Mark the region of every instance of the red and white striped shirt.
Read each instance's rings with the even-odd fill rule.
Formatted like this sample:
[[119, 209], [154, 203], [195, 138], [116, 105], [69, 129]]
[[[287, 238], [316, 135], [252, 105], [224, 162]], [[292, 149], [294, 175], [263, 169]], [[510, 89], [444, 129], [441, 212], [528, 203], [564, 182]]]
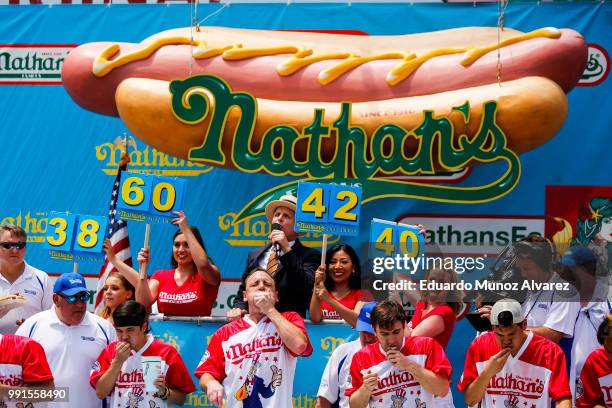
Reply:
[[[296, 356], [284, 344], [275, 326], [269, 318], [265, 317], [256, 323], [248, 315], [224, 326], [215, 332], [195, 372], [197, 378], [207, 373], [223, 384], [227, 398], [227, 408], [247, 406], [246, 400], [259, 400], [264, 406], [275, 407], [291, 407], [293, 384], [296, 362]], [[296, 312], [283, 312], [282, 315], [291, 323], [296, 326], [308, 337], [303, 319]], [[308, 340], [308, 346], [301, 356], [308, 356], [313, 352], [312, 346]]]
[[[515, 356], [510, 355], [501, 371], [492, 377], [488, 384], [481, 404], [481, 408], [549, 408], [551, 404], [551, 399], [556, 401], [571, 397], [564, 353], [557, 344], [541, 336], [528, 332], [527, 338]], [[501, 351], [494, 332], [489, 332], [476, 338], [469, 347], [467, 352], [463, 375], [458, 385], [459, 391], [464, 391], [482, 373], [487, 362], [491, 357]]]
[[[369, 408], [385, 408], [398, 406], [410, 408], [418, 408], [435, 406], [434, 395], [424, 389], [409, 372], [399, 369], [389, 362], [385, 353], [378, 342], [369, 345], [356, 353], [353, 357], [350, 370], [349, 383], [345, 394], [349, 397], [363, 385], [363, 376], [369, 372], [376, 372], [378, 376], [378, 385], [371, 395], [369, 403]], [[425, 337], [407, 337], [401, 350], [402, 354], [426, 369], [450, 379], [452, 369], [443, 349], [434, 339]]]
[[612, 407], [612, 364], [606, 350], [602, 347], [593, 351], [588, 357], [582, 369], [579, 382], [576, 388], [576, 406], [581, 408], [584, 407], [592, 407], [595, 405], [603, 405], [607, 407]]

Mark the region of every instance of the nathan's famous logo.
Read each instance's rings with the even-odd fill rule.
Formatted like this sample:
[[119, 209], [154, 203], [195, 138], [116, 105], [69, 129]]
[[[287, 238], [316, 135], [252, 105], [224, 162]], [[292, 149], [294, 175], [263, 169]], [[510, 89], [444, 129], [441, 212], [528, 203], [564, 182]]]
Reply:
[[[255, 98], [248, 93], [234, 92], [223, 79], [208, 75], [198, 75], [171, 82], [172, 110], [175, 116], [184, 123], [195, 124], [206, 118], [209, 122], [201, 145], [190, 149], [188, 156], [190, 160], [226, 167], [233, 167], [245, 172], [264, 172], [278, 176], [289, 175], [312, 179], [327, 179], [335, 181], [348, 181], [357, 179], [363, 183], [364, 203], [377, 198], [393, 196], [426, 198], [432, 200], [456, 202], [479, 202], [491, 200], [508, 193], [517, 184], [520, 173], [520, 163], [516, 154], [507, 148], [506, 137], [496, 120], [498, 103], [494, 101], [484, 103], [477, 131], [473, 137], [463, 135], [453, 144], [454, 126], [449, 117], [436, 117], [432, 111], [424, 111], [422, 122], [416, 128], [408, 130], [390, 123], [379, 126], [370, 138], [362, 128], [351, 124], [351, 103], [342, 103], [338, 115], [331, 126], [324, 125], [325, 109], [314, 109], [312, 123], [301, 130], [282, 124], [268, 128], [259, 143], [259, 150], [253, 150], [253, 138], [258, 106]], [[384, 176], [395, 175], [433, 175], [440, 168], [451, 172], [476, 163], [489, 163], [495, 161], [506, 161], [507, 169], [499, 179], [484, 186], [467, 188], [431, 185], [423, 183], [405, 182]], [[230, 111], [237, 107], [242, 112], [236, 125], [230, 155], [226, 154], [223, 144], [225, 128]], [[464, 127], [473, 126], [470, 122], [470, 104], [466, 103], [451, 110], [462, 116]], [[329, 142], [331, 131], [335, 134], [336, 143], [329, 161], [322, 161], [324, 146]], [[413, 155], [407, 155], [404, 147], [416, 144]], [[307, 153], [303, 160], [298, 160], [298, 147]], [[237, 220], [253, 214], [241, 213]], [[214, 100], [214, 107], [209, 101], [210, 95]]]
[[45, 241], [46, 232], [48, 224], [48, 212], [35, 212], [28, 210], [26, 213], [25, 210], [20, 210], [18, 214], [5, 216], [1, 219], [0, 224], [11, 224], [16, 225], [24, 229], [27, 234], [27, 242], [35, 242], [39, 243]]
[[[221, 231], [226, 231], [226, 237], [225, 241], [232, 246], [247, 246], [258, 247], [266, 245], [269, 242], [268, 237], [270, 233], [270, 225], [266, 218], [262, 215], [265, 204], [260, 210], [254, 206], [252, 201], [246, 208], [251, 208], [252, 215], [238, 220], [238, 213], [230, 212], [222, 215], [218, 217], [218, 225]], [[323, 234], [318, 234], [317, 233], [300, 233], [299, 237], [301, 242], [306, 246], [315, 247], [320, 247], [323, 241]], [[273, 199], [276, 199], [276, 195], [265, 194], [259, 196], [254, 201], [266, 203]], [[330, 235], [328, 238], [328, 245], [333, 245], [339, 241], [339, 236]], [[244, 208], [241, 213], [245, 212]]]
[[75, 46], [55, 45], [51, 44], [45, 45], [37, 45], [5, 44], [0, 46], [0, 83], [15, 84], [43, 83], [54, 84], [61, 84], [61, 68], [65, 58]]
[[578, 83], [578, 86], [594, 86], [603, 82], [607, 77], [611, 67], [611, 63], [609, 54], [602, 46], [595, 44], [588, 44], [588, 60], [587, 65]]
[[490, 379], [488, 386], [491, 389], [499, 389], [519, 391], [526, 394], [534, 394], [541, 395], [544, 391], [544, 381], [538, 378], [532, 378], [516, 376], [510, 374], [504, 377], [495, 375]]
[[[160, 175], [169, 176], [196, 176], [200, 174], [210, 172], [213, 168], [210, 166], [174, 157], [156, 149], [137, 142], [133, 137], [129, 137], [128, 144], [130, 161], [128, 167], [131, 172]], [[117, 137], [113, 143], [103, 143], [95, 147], [96, 160], [105, 161], [105, 167], [101, 170], [108, 175], [116, 175], [118, 166], [124, 147], [124, 143], [121, 137]]]

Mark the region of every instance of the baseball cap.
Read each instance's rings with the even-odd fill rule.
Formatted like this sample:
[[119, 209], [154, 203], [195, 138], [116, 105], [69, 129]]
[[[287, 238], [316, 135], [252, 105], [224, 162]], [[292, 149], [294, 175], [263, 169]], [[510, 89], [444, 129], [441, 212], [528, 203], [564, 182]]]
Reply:
[[54, 284], [54, 293], [59, 293], [63, 294], [67, 296], [71, 296], [83, 292], [87, 292], [88, 290], [86, 286], [84, 278], [78, 273], [72, 272], [74, 273], [67, 273], [60, 275], [57, 279]]
[[371, 321], [371, 313], [374, 308], [378, 303], [373, 301], [374, 302], [369, 302], [364, 304], [361, 309], [357, 319], [356, 329], [361, 332], [367, 332], [373, 334], [375, 334]]
[[593, 251], [587, 247], [579, 246], [574, 246], [576, 247], [569, 248], [561, 258], [561, 264], [568, 266], [573, 266], [580, 265], [586, 263], [595, 261], [597, 259]]
[[499, 324], [498, 318], [500, 313], [505, 312], [510, 312], [513, 318], [513, 323], [517, 324], [523, 322], [525, 319], [522, 309], [521, 305], [518, 301], [511, 299], [501, 299], [494, 304], [491, 310], [490, 316], [491, 324], [495, 326]]

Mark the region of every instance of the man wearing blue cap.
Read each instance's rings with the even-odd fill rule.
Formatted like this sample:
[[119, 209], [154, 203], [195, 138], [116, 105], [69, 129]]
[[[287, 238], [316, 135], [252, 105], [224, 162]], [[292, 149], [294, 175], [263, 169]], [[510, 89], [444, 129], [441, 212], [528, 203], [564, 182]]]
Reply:
[[29, 317], [18, 329], [17, 334], [34, 339], [43, 346], [53, 375], [56, 387], [68, 387], [69, 401], [48, 403], [50, 407], [70, 407], [79, 406], [96, 408], [102, 406], [102, 402], [97, 397], [94, 390], [89, 384], [89, 376], [92, 366], [103, 349], [109, 344], [117, 339], [115, 330], [109, 322], [87, 311], [87, 306], [90, 296], [83, 277], [77, 273], [62, 274], [55, 282], [53, 298], [54, 307]]
[[378, 302], [370, 302], [363, 305], [358, 316], [357, 321], [356, 328], [359, 333], [359, 339], [342, 344], [336, 348], [330, 357], [323, 374], [318, 392], [318, 398], [317, 407], [328, 408], [335, 406], [342, 408], [349, 408], [349, 398], [345, 396], [345, 391], [347, 387], [349, 371], [353, 355], [359, 350], [369, 344], [375, 343], [377, 340], [374, 330], [371, 324], [371, 312]]
[[581, 393], [576, 388], [584, 364], [590, 353], [599, 347], [597, 339], [597, 331], [600, 325], [609, 313], [608, 290], [608, 276], [596, 276], [598, 258], [590, 248], [581, 246], [575, 246], [568, 249], [561, 258], [561, 263], [565, 268], [565, 276], [578, 290], [580, 297], [580, 311], [575, 322], [573, 341], [571, 350], [570, 385], [574, 399]]

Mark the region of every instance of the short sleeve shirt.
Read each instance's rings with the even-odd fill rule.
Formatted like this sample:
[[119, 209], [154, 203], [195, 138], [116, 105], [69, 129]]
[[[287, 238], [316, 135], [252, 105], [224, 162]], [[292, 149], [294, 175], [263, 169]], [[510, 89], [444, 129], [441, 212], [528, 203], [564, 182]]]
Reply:
[[605, 349], [601, 347], [591, 353], [587, 359], [583, 367], [580, 375], [580, 379], [576, 387], [576, 406], [580, 408], [590, 408], [597, 404], [607, 407], [612, 407], [612, 363], [609, 358]]
[[[363, 376], [369, 371], [378, 373], [378, 387], [371, 395], [369, 403], [369, 408], [385, 408], [397, 406], [409, 408], [415, 408], [435, 406], [434, 395], [429, 392], [407, 371], [402, 370], [394, 366], [388, 361], [385, 353], [378, 342], [369, 345], [357, 352], [353, 357], [350, 369], [349, 385], [345, 393], [349, 397], [363, 385]], [[433, 338], [421, 337], [406, 337], [401, 352], [414, 362], [438, 375], [450, 379], [451, 373], [451, 366], [441, 346]]]
[[[355, 290], [352, 290], [345, 296], [339, 299], [333, 296], [333, 295], [330, 291], [330, 296], [337, 301], [350, 310], [354, 310], [358, 302], [362, 300], [362, 291], [359, 289]], [[323, 300], [321, 300], [321, 310], [323, 319], [341, 319], [341, 316], [339, 314], [330, 304]]]
[[24, 270], [21, 276], [12, 283], [8, 281], [0, 274], [0, 297], [18, 293], [27, 298], [27, 303], [21, 307], [11, 310], [4, 316], [0, 320], [0, 333], [15, 333], [19, 327], [15, 324], [17, 320], [26, 319], [35, 314], [53, 307], [52, 294], [52, 285], [49, 277], [45, 272], [33, 267], [26, 262]]
[[[564, 353], [557, 344], [538, 335], [528, 332], [527, 338], [515, 356], [509, 356], [507, 362], [500, 372], [491, 378], [481, 402], [481, 408], [506, 408], [510, 406], [537, 408], [550, 408], [552, 400], [571, 398]], [[463, 374], [458, 385], [459, 391], [465, 391], [470, 384], [477, 379], [482, 372], [488, 359], [502, 350], [496, 342], [495, 332], [488, 332], [474, 339], [468, 349]]]
[[425, 302], [419, 301], [416, 306], [414, 315], [410, 323], [413, 329], [417, 327], [422, 321], [431, 316], [437, 315], [441, 316], [444, 322], [444, 331], [433, 338], [445, 349], [450, 339], [456, 320], [455, 314], [450, 306], [444, 305], [435, 306], [432, 310], [425, 314], [422, 313], [426, 306]]
[[[291, 407], [293, 384], [296, 362], [296, 356], [284, 344], [274, 324], [266, 317], [254, 323], [248, 315], [224, 326], [215, 332], [195, 372], [198, 379], [206, 372], [223, 384], [227, 398], [227, 408], [249, 406]], [[307, 336], [304, 320], [295, 312], [283, 312], [282, 315], [291, 323], [296, 326]], [[313, 350], [309, 340], [308, 345], [302, 356], [309, 356]]]
[[353, 356], [356, 352], [362, 348], [361, 341], [359, 339], [343, 344], [337, 347], [332, 354], [327, 363], [323, 373], [318, 391], [318, 396], [324, 398], [332, 404], [338, 403], [338, 408], [349, 408], [349, 403], [348, 398], [345, 394], [350, 367]]
[[157, 303], [159, 313], [176, 316], [209, 316], [213, 305], [216, 299], [219, 286], [206, 283], [200, 274], [196, 273], [192, 275], [179, 287], [174, 279], [174, 275], [175, 269], [169, 270], [160, 270], [155, 272], [151, 278], [157, 280], [159, 284]]
[[[7, 386], [17, 387], [21, 387], [25, 385], [32, 385], [53, 379], [43, 348], [35, 341], [25, 337], [9, 334], [4, 335], [0, 335], [0, 384]], [[17, 401], [4, 401], [4, 405], [1, 401], [0, 406], [11, 408], [17, 407]], [[37, 403], [36, 408], [46, 407], [47, 403]]]
[[[164, 408], [168, 406], [167, 401], [162, 400], [156, 392], [148, 392], [146, 388], [143, 371], [143, 357], [161, 357], [162, 372], [165, 376], [165, 383], [168, 388], [181, 391], [186, 394], [193, 392], [196, 388], [184, 363], [178, 352], [171, 346], [155, 340], [150, 335], [147, 342], [138, 352], [132, 351], [130, 356], [123, 364], [111, 395], [110, 407], [117, 408], [136, 406]], [[109, 368], [116, 354], [117, 341], [104, 348], [93, 367], [90, 376], [90, 384], [94, 389], [99, 379]]]

